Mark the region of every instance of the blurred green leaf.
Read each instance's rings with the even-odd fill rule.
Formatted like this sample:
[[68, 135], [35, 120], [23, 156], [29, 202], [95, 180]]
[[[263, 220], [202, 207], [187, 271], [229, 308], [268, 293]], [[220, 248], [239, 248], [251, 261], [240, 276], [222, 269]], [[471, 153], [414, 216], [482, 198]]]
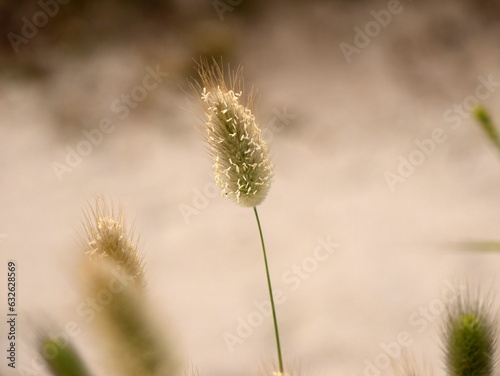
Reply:
[[55, 376], [91, 376], [90, 372], [87, 369], [77, 352], [70, 344], [64, 344], [56, 339], [48, 338], [42, 341], [42, 353], [47, 362], [52, 374]]
[[467, 251], [491, 252], [500, 252], [500, 241], [477, 241], [475, 242], [467, 242], [461, 243], [458, 245], [460, 249]]
[[500, 137], [495, 125], [494, 125], [488, 112], [483, 106], [478, 106], [474, 111], [474, 115], [476, 119], [483, 129], [489, 138], [500, 151]]

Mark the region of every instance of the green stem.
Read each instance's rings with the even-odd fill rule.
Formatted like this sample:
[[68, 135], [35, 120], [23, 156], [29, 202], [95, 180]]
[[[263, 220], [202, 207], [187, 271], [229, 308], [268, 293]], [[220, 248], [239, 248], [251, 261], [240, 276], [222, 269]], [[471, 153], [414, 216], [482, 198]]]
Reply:
[[271, 280], [270, 275], [266, 252], [262, 230], [258, 214], [256, 207], [253, 207], [256, 218], [258, 226], [263, 252], [264, 260], [266, 271], [267, 282], [269, 291], [270, 299], [272, 310], [275, 334], [277, 347], [280, 374], [283, 375], [284, 373], [283, 362], [282, 358], [280, 341], [278, 327], [277, 319], [274, 300], [272, 290]]

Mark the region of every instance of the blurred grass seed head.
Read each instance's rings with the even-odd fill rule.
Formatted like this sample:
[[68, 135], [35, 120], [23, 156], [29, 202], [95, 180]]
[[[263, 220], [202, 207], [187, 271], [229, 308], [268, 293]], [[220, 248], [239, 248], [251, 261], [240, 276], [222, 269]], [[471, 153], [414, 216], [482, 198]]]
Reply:
[[445, 351], [447, 372], [449, 376], [493, 376], [496, 362], [495, 350], [497, 333], [495, 324], [492, 319], [488, 307], [480, 303], [471, 303], [470, 298], [462, 298], [455, 307], [450, 310], [447, 320], [445, 330]]
[[84, 229], [84, 239], [83, 244], [85, 252], [90, 261], [94, 261], [105, 259], [109, 259], [113, 261], [121, 272], [132, 278], [137, 285], [144, 287], [146, 286], [143, 264], [133, 237], [132, 233], [128, 231], [125, 219], [125, 212], [121, 208], [116, 214], [103, 199], [97, 198], [94, 206], [88, 209], [85, 216]]

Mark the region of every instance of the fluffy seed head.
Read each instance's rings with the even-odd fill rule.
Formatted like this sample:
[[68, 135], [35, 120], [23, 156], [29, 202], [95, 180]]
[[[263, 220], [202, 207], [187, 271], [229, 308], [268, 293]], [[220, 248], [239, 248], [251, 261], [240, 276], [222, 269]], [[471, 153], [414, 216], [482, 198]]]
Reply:
[[206, 61], [202, 61], [197, 68], [202, 82], [192, 85], [199, 95], [204, 109], [205, 115], [203, 120], [205, 133], [213, 163], [215, 180], [223, 195], [232, 199], [241, 206], [254, 207], [260, 204], [264, 199], [271, 185], [272, 171], [268, 148], [261, 135], [261, 131], [250, 108], [252, 93], [249, 94], [249, 99], [245, 101], [243, 97], [243, 85], [241, 68], [229, 75], [229, 86], [225, 82], [223, 69], [215, 63], [209, 65]]
[[496, 335], [496, 330], [488, 309], [484, 304], [470, 302], [469, 298], [460, 298], [458, 304], [453, 308], [449, 312], [445, 329], [445, 343], [446, 363], [448, 375], [453, 376], [492, 376], [494, 373], [495, 359]]
[[84, 238], [83, 245], [86, 254], [91, 261], [96, 261], [104, 259], [112, 260], [120, 271], [132, 278], [139, 286], [146, 286], [143, 268], [142, 261], [138, 253], [137, 247], [134, 243], [132, 235], [127, 231], [124, 212], [121, 208], [117, 214], [108, 206], [102, 198], [97, 198], [94, 206], [90, 207], [86, 215], [84, 226]]

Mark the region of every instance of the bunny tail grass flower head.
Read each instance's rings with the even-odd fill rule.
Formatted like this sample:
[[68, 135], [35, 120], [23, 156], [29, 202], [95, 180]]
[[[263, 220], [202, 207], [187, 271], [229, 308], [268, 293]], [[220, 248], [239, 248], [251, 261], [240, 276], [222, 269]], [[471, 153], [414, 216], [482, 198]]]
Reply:
[[449, 310], [445, 328], [445, 350], [447, 374], [450, 376], [493, 376], [495, 372], [496, 357], [495, 352], [497, 331], [491, 315], [489, 307], [483, 303], [477, 302], [471, 302], [470, 297], [460, 297], [458, 302]]
[[265, 198], [270, 188], [272, 176], [272, 165], [270, 161], [268, 148], [262, 137], [260, 129], [250, 108], [253, 97], [252, 90], [245, 100], [243, 93], [242, 68], [228, 74], [228, 85], [226, 82], [223, 68], [213, 61], [211, 66], [206, 60], [202, 60], [197, 67], [201, 82], [196, 82], [191, 85], [204, 109], [203, 128], [213, 162], [215, 180], [224, 195], [232, 199], [238, 204], [244, 207], [252, 207], [256, 218], [263, 252], [267, 283], [272, 312], [279, 366], [279, 371], [276, 375], [285, 375], [276, 312], [273, 295], [269, 268], [262, 229], [258, 213], [257, 207]]
[[142, 261], [140, 257], [132, 234], [128, 232], [126, 223], [124, 210], [121, 208], [117, 213], [107, 204], [103, 198], [97, 198], [94, 206], [90, 204], [85, 217], [83, 246], [86, 254], [90, 260], [95, 260], [108, 259], [113, 261], [122, 272], [134, 280], [138, 286], [146, 287], [146, 285]]
[[209, 65], [207, 61], [201, 61], [198, 65], [198, 72], [202, 82], [191, 85], [200, 97], [204, 110], [204, 129], [213, 163], [215, 180], [223, 195], [232, 199], [238, 204], [245, 207], [256, 207], [264, 200], [271, 185], [272, 169], [268, 148], [262, 137], [261, 131], [250, 108], [253, 96], [251, 91], [246, 101], [243, 96], [243, 81], [241, 68], [229, 74], [229, 85], [225, 81], [223, 68], [215, 63]]
[[103, 360], [111, 375], [134, 376], [160, 376], [177, 374], [178, 366], [177, 356], [169, 342], [164, 339], [162, 320], [156, 318], [149, 307], [145, 286], [145, 280], [142, 261], [138, 254], [133, 237], [127, 228], [123, 208], [116, 212], [106, 204], [102, 198], [98, 198], [95, 203], [87, 211], [84, 224], [85, 233], [84, 248], [86, 259], [83, 270], [86, 295], [101, 304], [99, 310], [95, 312], [92, 320], [101, 337], [99, 343], [104, 349], [103, 354], [112, 354]]

